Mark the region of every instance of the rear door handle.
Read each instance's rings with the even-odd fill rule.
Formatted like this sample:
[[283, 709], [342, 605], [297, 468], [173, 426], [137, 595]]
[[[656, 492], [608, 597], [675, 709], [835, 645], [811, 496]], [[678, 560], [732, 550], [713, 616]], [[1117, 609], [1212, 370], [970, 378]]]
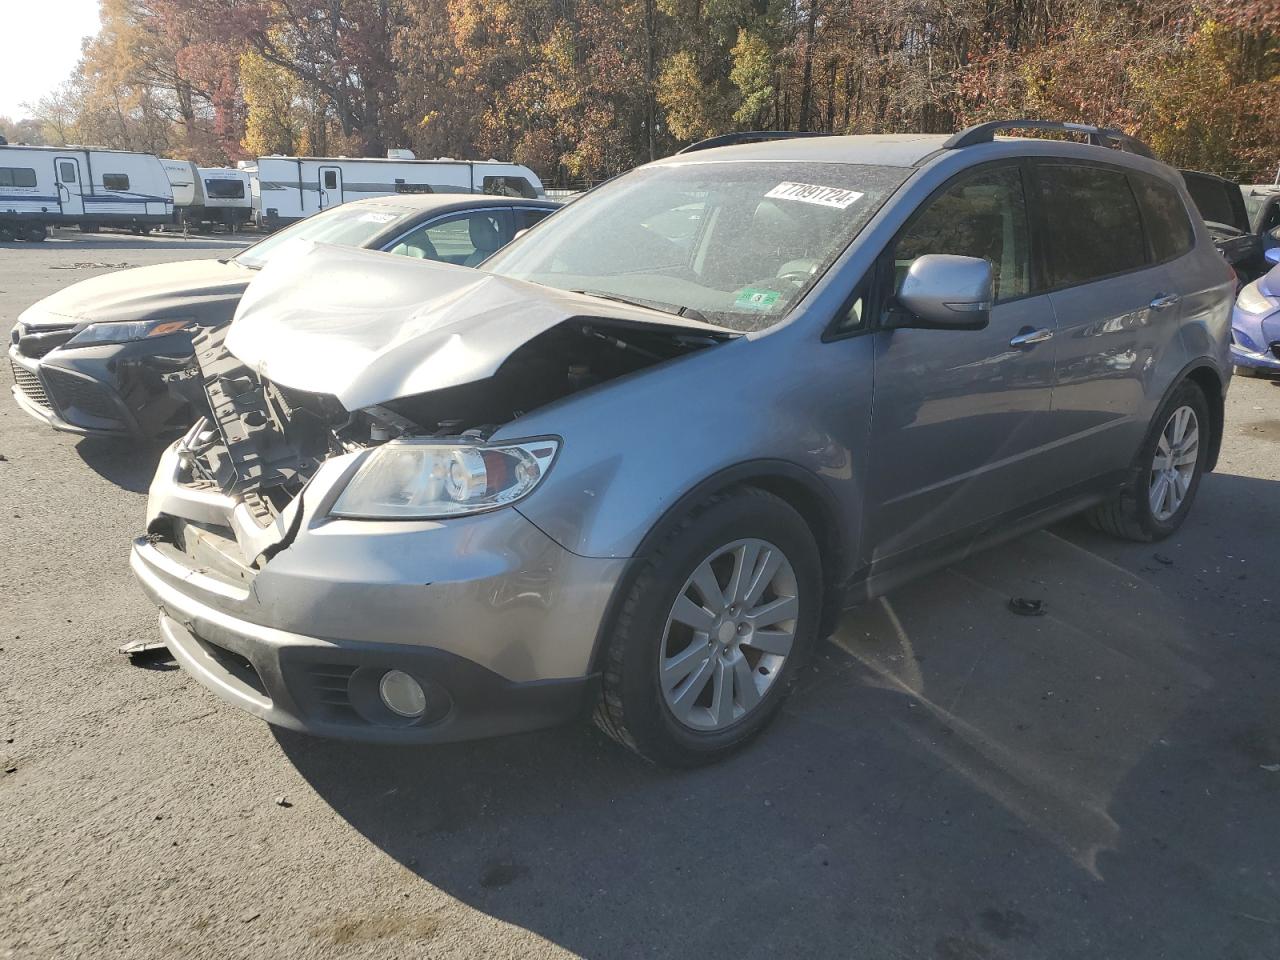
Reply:
[[1050, 340], [1053, 336], [1053, 331], [1047, 328], [1033, 329], [1025, 329], [1010, 340], [1010, 346], [1016, 348], [1038, 344]]
[[1162, 295], [1158, 296], [1151, 301], [1149, 305], [1151, 309], [1159, 311], [1176, 305], [1180, 301], [1180, 297], [1174, 293], [1170, 295]]

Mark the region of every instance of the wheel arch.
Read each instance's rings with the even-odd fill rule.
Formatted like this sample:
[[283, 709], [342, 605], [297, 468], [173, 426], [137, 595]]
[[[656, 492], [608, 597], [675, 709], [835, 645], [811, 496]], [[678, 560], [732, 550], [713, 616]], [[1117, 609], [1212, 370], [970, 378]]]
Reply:
[[1161, 407], [1181, 383], [1189, 380], [1199, 387], [1206, 400], [1210, 413], [1212, 433], [1210, 439], [1206, 471], [1212, 471], [1216, 466], [1221, 448], [1225, 419], [1225, 388], [1226, 382], [1216, 367], [1206, 359], [1191, 362], [1174, 380], [1161, 400]]
[[618, 614], [618, 608], [653, 551], [686, 515], [707, 498], [741, 487], [756, 487], [777, 496], [798, 512], [811, 532], [818, 547], [823, 577], [823, 605], [819, 637], [829, 636], [843, 607], [839, 586], [849, 550], [840, 532], [843, 527], [836, 498], [816, 474], [790, 461], [762, 459], [742, 463], [722, 470], [704, 479], [684, 493], [665, 511], [644, 536], [614, 588], [595, 639], [590, 660], [590, 671], [595, 674], [606, 636]]

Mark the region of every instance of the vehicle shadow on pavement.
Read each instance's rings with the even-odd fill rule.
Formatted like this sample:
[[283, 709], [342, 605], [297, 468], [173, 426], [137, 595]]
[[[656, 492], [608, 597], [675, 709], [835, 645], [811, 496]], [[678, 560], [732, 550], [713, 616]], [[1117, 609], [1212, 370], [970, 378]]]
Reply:
[[154, 475], [160, 458], [168, 441], [141, 442], [137, 441], [87, 437], [79, 440], [75, 447], [76, 452], [88, 467], [105, 479], [125, 490], [136, 493], [147, 493]]
[[[1280, 667], [1264, 636], [1280, 633], [1280, 600], [1257, 602], [1279, 531], [1241, 516], [1240, 504], [1280, 499], [1280, 484], [1219, 474], [1206, 479], [1197, 511], [1179, 536], [1162, 544], [1116, 544], [1074, 521], [988, 551], [846, 614], [771, 732], [724, 764], [690, 772], [665, 771], [639, 762], [583, 724], [497, 741], [413, 749], [335, 744], [277, 730], [282, 749], [324, 800], [366, 838], [415, 874], [474, 908], [586, 956], [823, 956], [939, 958], [1272, 957], [1280, 954], [1280, 834], [1274, 823], [1280, 788]], [[1044, 616], [1017, 616], [1007, 605], [1014, 596], [1044, 601]], [[357, 931], [377, 918], [341, 917]]]

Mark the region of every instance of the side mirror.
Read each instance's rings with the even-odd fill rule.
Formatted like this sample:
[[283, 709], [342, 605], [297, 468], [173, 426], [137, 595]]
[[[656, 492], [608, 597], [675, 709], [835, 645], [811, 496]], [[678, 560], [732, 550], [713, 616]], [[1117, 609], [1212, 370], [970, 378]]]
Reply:
[[896, 326], [944, 329], [977, 330], [988, 326], [993, 297], [993, 273], [990, 263], [984, 259], [946, 254], [928, 254], [917, 258], [910, 266], [897, 296], [899, 305], [913, 315], [912, 319]]

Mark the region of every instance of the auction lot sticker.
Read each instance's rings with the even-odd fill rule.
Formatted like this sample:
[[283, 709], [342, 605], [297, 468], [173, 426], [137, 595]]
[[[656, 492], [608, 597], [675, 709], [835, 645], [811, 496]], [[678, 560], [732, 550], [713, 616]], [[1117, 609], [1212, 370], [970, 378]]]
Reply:
[[845, 209], [862, 197], [863, 193], [848, 189], [793, 182], [782, 182], [765, 194], [767, 198], [786, 199], [841, 209]]

